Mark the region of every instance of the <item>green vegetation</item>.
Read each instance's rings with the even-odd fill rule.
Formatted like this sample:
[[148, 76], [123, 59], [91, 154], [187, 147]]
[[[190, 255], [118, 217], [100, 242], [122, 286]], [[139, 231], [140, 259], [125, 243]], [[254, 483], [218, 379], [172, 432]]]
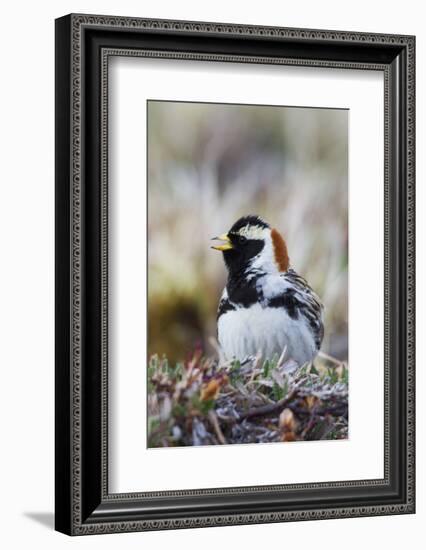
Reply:
[[348, 366], [324, 354], [316, 359], [315, 365], [309, 364], [299, 367], [293, 360], [285, 361], [281, 358], [263, 361], [261, 357], [255, 357], [242, 364], [237, 361], [223, 362], [203, 356], [201, 350], [197, 350], [186, 361], [171, 365], [166, 357], [160, 358], [154, 354], [150, 359], [148, 370], [148, 447], [156, 447], [224, 444], [335, 439], [348, 438]]

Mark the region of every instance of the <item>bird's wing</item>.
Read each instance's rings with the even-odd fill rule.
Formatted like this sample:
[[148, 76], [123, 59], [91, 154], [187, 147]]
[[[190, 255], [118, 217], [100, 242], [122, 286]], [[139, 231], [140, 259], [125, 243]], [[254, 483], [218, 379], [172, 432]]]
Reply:
[[317, 347], [319, 350], [324, 336], [323, 315], [323, 305], [320, 299], [310, 286], [305, 279], [292, 269], [291, 269], [281, 275], [288, 284], [283, 292], [269, 300], [269, 305], [273, 307], [285, 307], [289, 316], [295, 319], [302, 315], [309, 324], [314, 334]]

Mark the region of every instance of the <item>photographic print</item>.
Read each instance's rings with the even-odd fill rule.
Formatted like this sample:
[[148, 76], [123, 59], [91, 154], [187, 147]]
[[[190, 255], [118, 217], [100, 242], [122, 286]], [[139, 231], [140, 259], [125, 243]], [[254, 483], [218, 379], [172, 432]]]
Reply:
[[414, 306], [415, 36], [72, 14], [55, 21], [55, 255], [55, 529], [76, 535], [415, 513]]
[[147, 101], [148, 185], [148, 397], [148, 447], [167, 447], [347, 439], [348, 433], [348, 109], [158, 101]]

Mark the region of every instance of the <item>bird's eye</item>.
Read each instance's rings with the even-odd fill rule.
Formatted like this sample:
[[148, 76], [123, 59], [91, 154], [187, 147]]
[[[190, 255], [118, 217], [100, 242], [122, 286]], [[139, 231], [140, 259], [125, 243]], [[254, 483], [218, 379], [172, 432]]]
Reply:
[[238, 242], [239, 244], [243, 244], [247, 241], [246, 237], [245, 237], [241, 235], [239, 235], [238, 238]]

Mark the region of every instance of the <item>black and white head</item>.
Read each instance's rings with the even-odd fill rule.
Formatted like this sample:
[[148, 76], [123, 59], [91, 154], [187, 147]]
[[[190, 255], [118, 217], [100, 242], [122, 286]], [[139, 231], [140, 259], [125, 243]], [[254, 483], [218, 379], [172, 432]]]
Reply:
[[247, 215], [236, 221], [227, 233], [214, 238], [214, 240], [219, 240], [223, 243], [212, 247], [223, 252], [224, 260], [230, 275], [242, 273], [251, 269], [258, 269], [267, 273], [273, 273], [278, 271], [285, 272], [289, 267], [289, 261], [286, 244], [279, 232], [258, 216], [254, 215]]

